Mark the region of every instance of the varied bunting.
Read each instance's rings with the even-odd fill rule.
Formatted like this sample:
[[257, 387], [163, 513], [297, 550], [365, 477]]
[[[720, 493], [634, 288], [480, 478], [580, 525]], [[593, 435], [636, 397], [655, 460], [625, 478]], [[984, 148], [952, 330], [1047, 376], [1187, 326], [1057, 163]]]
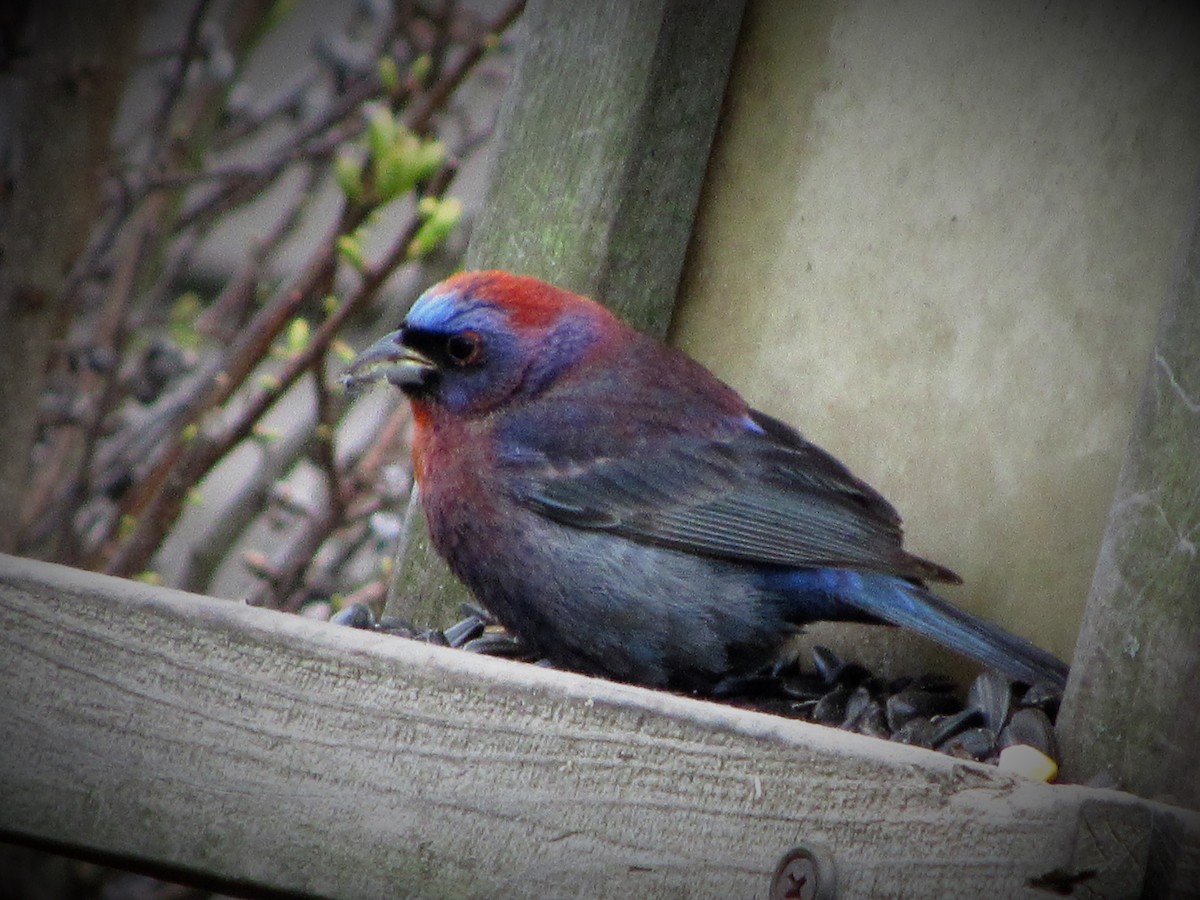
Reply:
[[954, 572], [904, 551], [899, 514], [880, 494], [789, 426], [755, 409], [695, 361], [628, 326], [596, 302], [531, 278], [487, 270], [457, 275], [431, 288], [416, 301], [399, 328], [366, 350], [347, 370], [347, 385], [385, 378], [408, 395], [414, 415], [413, 463], [434, 547], [488, 610], [535, 652], [566, 668], [647, 685], [705, 691], [723, 677], [759, 666], [805, 623], [822, 620], [888, 623], [910, 629], [1022, 681], [1063, 685], [1067, 667], [1046, 651], [940, 599], [925, 587], [926, 580], [959, 582]]

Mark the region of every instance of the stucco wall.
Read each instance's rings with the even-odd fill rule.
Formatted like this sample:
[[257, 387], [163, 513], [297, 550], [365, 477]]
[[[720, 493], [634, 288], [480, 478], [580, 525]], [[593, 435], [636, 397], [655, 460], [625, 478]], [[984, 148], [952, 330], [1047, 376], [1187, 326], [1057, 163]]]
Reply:
[[[956, 569], [968, 583], [945, 594], [1070, 658], [1160, 308], [1171, 278], [1200, 166], [1200, 19], [1180, 5], [1024, 3], [751, 2], [673, 331], [673, 339], [765, 410], [790, 421], [890, 497], [905, 518], [910, 547]], [[888, 658], [898, 641], [863, 638], [872, 628], [818, 629], [819, 639], [852, 644], [868, 659]], [[916, 641], [908, 653], [929, 653]]]

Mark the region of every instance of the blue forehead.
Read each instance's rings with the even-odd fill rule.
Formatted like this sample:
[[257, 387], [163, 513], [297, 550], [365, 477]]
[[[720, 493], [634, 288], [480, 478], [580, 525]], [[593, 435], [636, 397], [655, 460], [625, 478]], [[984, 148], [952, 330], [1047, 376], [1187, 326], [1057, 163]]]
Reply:
[[452, 332], [471, 327], [479, 327], [495, 317], [496, 311], [494, 306], [484, 301], [468, 296], [459, 291], [452, 290], [438, 292], [428, 291], [419, 297], [405, 317], [405, 324], [411, 328], [440, 332]]

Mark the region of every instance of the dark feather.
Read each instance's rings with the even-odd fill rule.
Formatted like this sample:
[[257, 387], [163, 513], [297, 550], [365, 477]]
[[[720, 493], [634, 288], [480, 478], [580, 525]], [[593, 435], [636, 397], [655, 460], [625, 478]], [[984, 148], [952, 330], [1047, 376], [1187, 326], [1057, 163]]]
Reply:
[[749, 414], [757, 429], [747, 425], [730, 436], [709, 438], [672, 434], [620, 457], [561, 458], [527, 453], [514, 468], [514, 498], [550, 519], [576, 527], [605, 531], [637, 541], [739, 562], [799, 567], [843, 567], [879, 571], [914, 579], [959, 580], [953, 572], [904, 552], [899, 514], [885, 499], [826, 452], [809, 443], [787, 425], [756, 411]]

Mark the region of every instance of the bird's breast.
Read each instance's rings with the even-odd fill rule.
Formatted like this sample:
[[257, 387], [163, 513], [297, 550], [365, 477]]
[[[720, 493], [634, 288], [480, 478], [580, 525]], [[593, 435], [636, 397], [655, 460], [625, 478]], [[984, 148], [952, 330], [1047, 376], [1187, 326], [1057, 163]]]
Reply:
[[501, 513], [498, 506], [502, 499], [492, 441], [484, 423], [451, 416], [424, 404], [414, 404], [414, 426], [412, 446], [414, 475], [421, 488], [422, 503], [434, 545], [444, 557], [451, 558], [460, 552], [464, 543], [476, 543], [486, 538], [480, 532], [488, 522], [495, 522]]

